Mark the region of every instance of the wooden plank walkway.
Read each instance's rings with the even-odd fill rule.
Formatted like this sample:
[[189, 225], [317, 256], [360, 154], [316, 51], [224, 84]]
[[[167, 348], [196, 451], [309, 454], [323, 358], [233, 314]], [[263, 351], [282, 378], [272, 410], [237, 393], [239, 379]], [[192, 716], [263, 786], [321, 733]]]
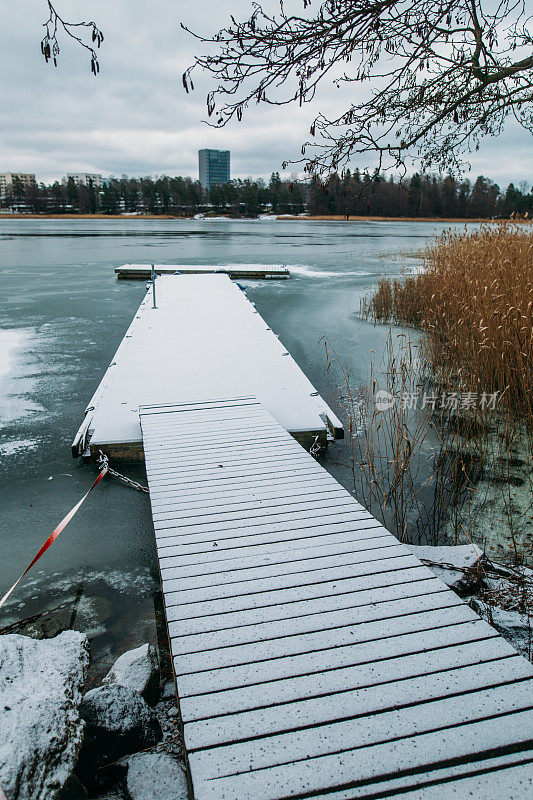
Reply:
[[286, 798], [333, 799], [402, 797], [406, 800], [462, 800], [472, 795], [481, 800], [522, 800], [532, 794], [533, 667], [424, 566], [320, 466], [274, 419], [254, 397], [140, 408], [140, 416], [160, 569], [189, 768], [195, 800], [281, 800]]
[[[243, 264], [221, 265], [182, 265], [178, 264], [172, 265], [162, 265], [156, 264], [154, 267], [156, 274], [192, 274], [196, 275], [205, 274], [225, 274], [235, 279], [285, 279], [290, 277], [290, 271], [286, 266], [278, 265]], [[114, 269], [119, 279], [147, 279], [151, 277], [151, 264], [126, 264]]]

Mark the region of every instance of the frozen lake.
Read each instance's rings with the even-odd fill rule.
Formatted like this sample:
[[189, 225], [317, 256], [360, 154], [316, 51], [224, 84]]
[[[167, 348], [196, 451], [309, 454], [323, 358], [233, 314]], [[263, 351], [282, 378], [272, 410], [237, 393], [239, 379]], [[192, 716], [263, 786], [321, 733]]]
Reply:
[[[78, 464], [70, 457], [70, 444], [89, 401], [144, 295], [145, 282], [117, 281], [113, 268], [124, 263], [285, 264], [292, 270], [289, 281], [243, 281], [248, 296], [334, 411], [343, 419], [342, 383], [335, 370], [327, 370], [323, 334], [349, 368], [354, 386], [366, 379], [371, 351], [382, 349], [387, 330], [359, 319], [360, 302], [382, 274], [398, 274], [417, 267], [411, 253], [448, 225], [413, 222], [330, 223], [297, 221], [121, 220], [0, 220], [0, 526], [0, 595], [16, 578], [57, 523], [86, 490], [94, 477], [94, 468]], [[46, 554], [0, 613], [0, 626], [64, 602], [62, 622], [92, 633], [95, 652], [107, 658], [154, 635], [153, 598], [159, 583], [148, 498], [109, 478], [94, 492], [51, 550]], [[345, 444], [334, 444], [324, 466], [348, 488], [352, 488]], [[52, 622], [35, 621], [35, 626], [50, 634]], [[144, 480], [143, 469], [129, 469], [129, 474]]]

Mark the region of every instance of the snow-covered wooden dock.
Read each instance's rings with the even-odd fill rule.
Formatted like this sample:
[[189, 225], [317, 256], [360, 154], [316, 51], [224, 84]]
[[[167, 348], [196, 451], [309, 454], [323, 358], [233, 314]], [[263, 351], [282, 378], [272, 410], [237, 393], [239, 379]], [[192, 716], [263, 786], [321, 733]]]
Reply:
[[521, 800], [532, 795], [533, 667], [441, 582], [342, 488], [253, 396], [227, 397], [204, 402], [162, 403], [139, 408], [161, 577], [194, 800], [303, 800], [401, 797], [405, 800], [464, 800]]
[[[217, 274], [226, 274], [232, 278], [271, 279], [284, 279], [290, 277], [290, 271], [286, 266], [278, 265], [243, 264], [221, 265], [193, 265], [189, 264], [183, 265], [166, 265], [154, 264], [154, 270], [157, 275], [170, 274], [192, 274], [196, 275]], [[152, 265], [148, 264], [126, 264], [114, 269], [119, 279], [147, 279], [151, 277]]]
[[138, 406], [154, 403], [185, 402], [200, 399], [252, 394], [257, 397], [280, 424], [309, 448], [315, 441], [325, 448], [328, 436], [340, 437], [343, 433], [341, 423], [239, 287], [226, 275], [164, 275], [156, 279], [156, 308], [153, 308], [153, 295], [150, 287], [100, 384], [88, 405], [83, 422], [72, 444], [73, 455], [97, 456], [100, 449], [113, 459], [136, 460], [143, 458], [142, 440]]

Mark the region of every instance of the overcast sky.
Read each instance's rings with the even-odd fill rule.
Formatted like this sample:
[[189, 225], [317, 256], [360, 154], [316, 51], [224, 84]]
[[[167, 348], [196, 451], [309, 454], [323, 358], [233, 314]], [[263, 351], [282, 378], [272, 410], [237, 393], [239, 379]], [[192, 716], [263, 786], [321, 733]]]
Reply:
[[[272, 171], [281, 170], [282, 160], [297, 159], [311, 120], [318, 110], [333, 111], [342, 105], [342, 91], [326, 85], [314, 104], [299, 108], [255, 109], [241, 122], [217, 131], [205, 125], [205, 96], [210, 85], [207, 78], [195, 81], [198, 90], [186, 96], [181, 83], [181, 74], [201, 45], [179, 29], [180, 21], [205, 34], [222, 26], [230, 13], [243, 17], [251, 6], [250, 0], [175, 2], [163, 0], [57, 0], [57, 8], [71, 19], [93, 18], [105, 34], [99, 78], [91, 76], [88, 56], [72, 43], [64, 40], [58, 69], [45, 64], [39, 50], [46, 10], [44, 0], [19, 0], [4, 10], [0, 32], [0, 171], [35, 172], [38, 180], [49, 181], [70, 172], [90, 171], [110, 175], [198, 175], [197, 150], [203, 146], [231, 150], [232, 177], [267, 177]], [[533, 152], [531, 136], [516, 125], [510, 125], [501, 138], [488, 140], [471, 159], [471, 175], [484, 174], [505, 187], [510, 180], [533, 182]]]

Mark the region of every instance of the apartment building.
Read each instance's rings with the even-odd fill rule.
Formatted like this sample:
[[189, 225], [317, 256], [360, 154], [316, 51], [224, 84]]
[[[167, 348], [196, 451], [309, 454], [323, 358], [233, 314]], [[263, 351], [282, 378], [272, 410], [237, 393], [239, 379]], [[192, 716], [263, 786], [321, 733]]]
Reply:
[[7, 192], [11, 191], [15, 182], [20, 181], [24, 187], [36, 182], [36, 174], [28, 173], [6, 172], [4, 173], [0, 173], [0, 195], [4, 196]]
[[91, 173], [68, 173], [63, 180], [64, 183], [67, 183], [69, 179], [72, 179], [77, 186], [82, 185], [87, 185], [91, 184], [95, 188], [102, 188], [103, 184], [103, 178], [101, 174]]

